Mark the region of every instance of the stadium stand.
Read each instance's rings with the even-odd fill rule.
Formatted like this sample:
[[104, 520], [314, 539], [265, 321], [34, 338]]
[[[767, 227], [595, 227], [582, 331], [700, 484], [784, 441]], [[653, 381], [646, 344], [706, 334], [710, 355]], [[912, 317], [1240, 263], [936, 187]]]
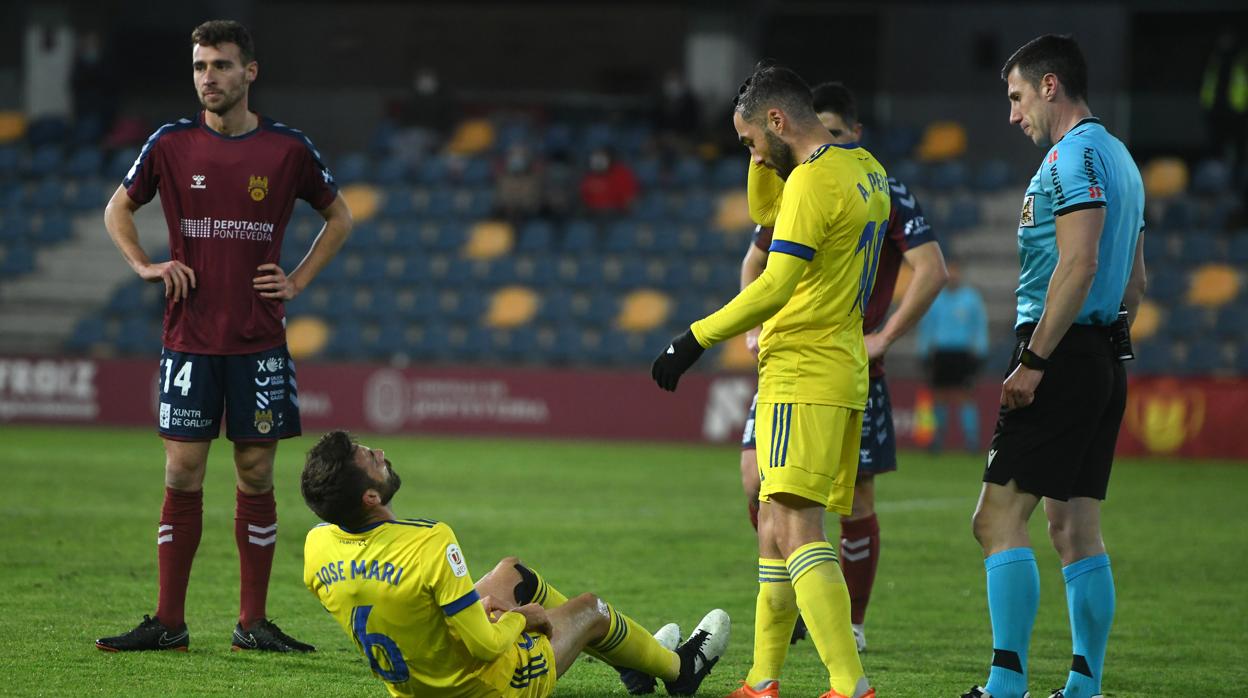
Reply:
[[[365, 360], [638, 365], [683, 324], [728, 300], [738, 287], [740, 261], [752, 230], [744, 202], [744, 157], [656, 154], [647, 127], [595, 121], [545, 123], [503, 116], [464, 121], [443, 153], [415, 161], [390, 150], [382, 127], [370, 149], [329, 157], [357, 222], [352, 239], [310, 290], [287, 307], [292, 344], [301, 357]], [[74, 142], [70, 127], [45, 120], [28, 125], [19, 115], [0, 113], [0, 317], [8, 327], [22, 325], [32, 302], [53, 320], [31, 323], [24, 348], [62, 349], [79, 354], [148, 356], [157, 342], [164, 299], [159, 287], [138, 282], [122, 264], [100, 264], [112, 251], [98, 224], [103, 204], [135, 157], [135, 150]], [[1220, 162], [1154, 158], [1143, 167], [1149, 201], [1146, 249], [1151, 283], [1136, 328], [1140, 372], [1224, 373], [1244, 370], [1248, 332], [1244, 270], [1248, 262], [1248, 235], [1234, 190], [1238, 175]], [[890, 160], [889, 171], [915, 189], [945, 242], [989, 300], [993, 337], [1009, 335], [1017, 260], [1013, 237], [1021, 175], [1002, 161], [967, 159], [965, 130], [944, 121], [921, 129], [900, 126], [872, 133], [872, 146]], [[542, 208], [537, 214], [503, 221], [494, 217], [494, 184], [500, 156], [514, 144], [583, 168], [594, 148], [611, 148], [634, 172], [642, 191], [629, 212], [613, 215]], [[285, 235], [282, 263], [292, 268], [321, 229], [320, 216], [299, 205]], [[72, 257], [73, 291], [52, 293], [41, 253], [60, 261]], [[146, 207], [139, 225], [151, 250], [163, 247], [164, 224], [159, 212]], [[749, 353], [735, 347], [714, 354], [722, 367], [749, 368]], [[914, 349], [903, 341], [889, 362], [902, 363]]]

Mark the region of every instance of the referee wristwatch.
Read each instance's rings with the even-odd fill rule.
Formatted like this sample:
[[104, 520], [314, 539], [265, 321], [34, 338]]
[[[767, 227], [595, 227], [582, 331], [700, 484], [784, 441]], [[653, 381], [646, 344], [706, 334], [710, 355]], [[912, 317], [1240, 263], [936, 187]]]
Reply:
[[1033, 370], [1044, 371], [1049, 367], [1050, 360], [1038, 355], [1029, 348], [1024, 348], [1019, 357], [1019, 364]]

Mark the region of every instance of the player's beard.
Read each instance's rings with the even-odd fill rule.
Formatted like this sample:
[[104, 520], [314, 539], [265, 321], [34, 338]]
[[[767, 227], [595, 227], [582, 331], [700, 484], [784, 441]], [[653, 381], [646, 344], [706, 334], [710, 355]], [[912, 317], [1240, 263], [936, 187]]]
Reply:
[[387, 474], [386, 481], [380, 481], [375, 483], [375, 488], [380, 496], [382, 505], [388, 505], [401, 486], [401, 478], [393, 469], [390, 461], [386, 458], [385, 462]]
[[769, 130], [764, 130], [764, 137], [767, 143], [771, 163], [774, 169], [782, 179], [786, 179], [797, 166], [795, 155], [792, 148]]
[[246, 93], [242, 90], [232, 92], [221, 89], [221, 102], [214, 107], [210, 107], [202, 95], [200, 97], [201, 105], [206, 110], [219, 116], [227, 113], [236, 106]]

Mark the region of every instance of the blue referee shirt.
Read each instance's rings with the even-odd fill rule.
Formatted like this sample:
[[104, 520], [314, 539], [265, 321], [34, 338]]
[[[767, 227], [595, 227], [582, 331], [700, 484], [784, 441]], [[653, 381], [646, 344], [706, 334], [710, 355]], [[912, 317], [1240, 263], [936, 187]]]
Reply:
[[980, 293], [973, 287], [963, 284], [955, 288], [946, 286], [939, 294], [921, 320], [918, 327], [917, 341], [919, 354], [924, 356], [935, 350], [966, 351], [982, 357], [986, 354], [988, 347], [988, 321], [986, 309]]
[[1098, 248], [1098, 268], [1087, 298], [1074, 322], [1080, 324], [1109, 325], [1115, 320], [1132, 267], [1138, 238], [1144, 226], [1144, 190], [1139, 170], [1125, 145], [1107, 132], [1098, 119], [1089, 117], [1079, 122], [1049, 150], [1028, 187], [1020, 216], [1018, 238], [1021, 273], [1017, 294], [1016, 325], [1038, 322], [1042, 313], [1050, 279], [1057, 263], [1058, 253], [1055, 236], [1055, 217], [1085, 208], [1104, 207], [1107, 213]]

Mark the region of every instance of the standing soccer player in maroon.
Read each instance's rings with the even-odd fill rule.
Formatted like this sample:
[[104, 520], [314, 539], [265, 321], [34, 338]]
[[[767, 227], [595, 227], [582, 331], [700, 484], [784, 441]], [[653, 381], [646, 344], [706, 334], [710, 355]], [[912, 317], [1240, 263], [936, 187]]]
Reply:
[[[190, 640], [183, 611], [192, 562], [201, 537], [204, 475], [210, 444], [219, 434], [224, 411], [227, 438], [233, 442], [237, 484], [235, 534], [240, 556], [240, 615], [232, 640], [235, 650], [311, 651], [315, 648], [288, 636], [267, 619], [265, 605], [277, 534], [272, 472], [278, 440], [301, 434], [295, 371], [285, 344], [284, 303], [298, 296], [334, 256], [351, 231], [351, 216], [317, 150], [301, 132], [248, 110], [248, 91], [258, 72], [252, 40], [246, 28], [234, 21], [208, 21], [192, 32], [194, 85], [204, 110], [194, 117], [163, 126], [152, 135], [105, 210], [106, 229], [128, 263], [142, 279], [165, 284], [166, 304], [158, 390], [159, 432], [165, 444], [165, 497], [158, 530], [159, 594], [156, 613], [125, 634], [96, 640], [98, 649], [109, 651], [187, 649]], [[325, 218], [325, 225], [308, 252], [288, 276], [279, 264], [282, 238], [297, 198], [305, 200]], [[154, 264], [140, 245], [133, 213], [158, 193], [168, 225], [171, 260]]]

